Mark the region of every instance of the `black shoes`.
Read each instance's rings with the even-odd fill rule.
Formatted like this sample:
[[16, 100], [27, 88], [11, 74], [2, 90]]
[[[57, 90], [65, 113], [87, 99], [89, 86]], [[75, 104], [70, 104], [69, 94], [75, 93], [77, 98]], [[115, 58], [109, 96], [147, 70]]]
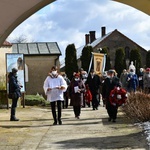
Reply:
[[57, 124], [56, 120], [53, 124], [53, 125], [57, 125]]
[[80, 119], [80, 117], [79, 116], [75, 116], [75, 118]]
[[98, 107], [94, 107], [96, 108], [93, 108], [93, 110], [98, 110]]
[[10, 120], [11, 121], [18, 121], [20, 120], [15, 117], [11, 117]]
[[114, 118], [112, 122], [114, 122], [115, 124], [116, 120]]
[[58, 121], [60, 126], [61, 124], [62, 126], [62, 121], [61, 120]]
[[110, 123], [111, 119], [111, 118], [109, 118], [108, 120]]
[[112, 122], [114, 122], [115, 124], [116, 120], [117, 119], [113, 119], [113, 120], [111, 119], [113, 118], [109, 118], [108, 121], [110, 122], [112, 120]]
[[[62, 121], [60, 119], [58, 122], [59, 125], [62, 125]], [[53, 125], [57, 125], [57, 121], [54, 121]]]

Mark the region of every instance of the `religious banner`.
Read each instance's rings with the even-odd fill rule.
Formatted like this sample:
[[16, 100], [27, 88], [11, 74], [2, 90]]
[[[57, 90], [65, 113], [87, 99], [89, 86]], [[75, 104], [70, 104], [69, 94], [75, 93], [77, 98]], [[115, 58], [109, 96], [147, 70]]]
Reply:
[[[25, 91], [25, 73], [24, 69], [25, 71], [24, 66], [25, 68], [24, 59], [24, 55], [22, 54], [11, 53], [7, 53], [6, 56], [6, 71], [7, 77], [8, 75], [12, 70], [12, 68], [16, 68], [18, 70], [17, 74], [17, 78], [20, 85], [22, 86], [21, 91], [22, 92], [24, 93]], [[8, 87], [7, 85], [7, 89], [8, 91]]]
[[104, 72], [105, 68], [106, 58], [105, 54], [99, 53], [93, 53], [92, 51], [93, 59], [94, 69], [95, 73], [100, 75], [101, 74]]

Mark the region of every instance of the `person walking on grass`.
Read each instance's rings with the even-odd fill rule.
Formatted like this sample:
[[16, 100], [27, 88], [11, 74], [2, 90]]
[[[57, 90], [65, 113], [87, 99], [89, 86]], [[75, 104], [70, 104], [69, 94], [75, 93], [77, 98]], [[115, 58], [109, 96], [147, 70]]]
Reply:
[[[45, 80], [44, 83], [43, 87], [46, 95], [47, 95], [47, 100], [50, 101], [52, 112], [53, 117], [54, 121], [53, 125], [57, 125], [57, 121], [58, 122], [60, 126], [62, 124], [61, 115], [61, 104], [64, 99], [63, 94], [63, 92], [65, 92], [67, 88], [67, 86], [66, 82], [62, 76], [58, 74], [57, 69], [56, 65], [55, 67], [54, 65], [51, 69], [49, 74]], [[58, 115], [56, 115], [56, 104], [57, 102], [57, 107]]]

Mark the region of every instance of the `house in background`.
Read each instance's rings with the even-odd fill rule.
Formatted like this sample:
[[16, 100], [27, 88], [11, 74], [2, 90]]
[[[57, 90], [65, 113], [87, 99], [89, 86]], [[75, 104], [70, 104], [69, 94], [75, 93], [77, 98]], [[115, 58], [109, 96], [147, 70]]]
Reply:
[[[125, 56], [127, 64], [129, 61], [130, 55], [130, 51], [133, 49], [139, 49], [141, 56], [142, 66], [144, 67], [146, 64], [146, 58], [147, 50], [146, 50], [130, 39], [124, 35], [116, 29], [113, 31], [107, 34], [106, 33], [106, 27], [101, 27], [101, 37], [96, 39], [95, 35], [95, 31], [90, 31], [88, 35], [87, 33], [85, 36], [85, 45], [91, 45], [93, 47], [93, 51], [98, 53], [100, 52], [100, 48], [106, 47], [108, 48], [108, 52], [110, 57], [111, 66], [114, 67], [115, 59], [115, 55], [116, 49], [120, 48], [120, 47], [124, 48], [125, 52]], [[128, 63], [127, 66], [129, 65]]]
[[[78, 67], [81, 68], [82, 64], [80, 58], [82, 54], [82, 49], [83, 51], [84, 46], [92, 46], [94, 52], [99, 53], [100, 53], [100, 48], [108, 47], [108, 51], [110, 58], [110, 62], [113, 69], [115, 61], [115, 57], [116, 49], [117, 49], [121, 47], [125, 49], [125, 53], [126, 61], [127, 66], [129, 66], [130, 51], [133, 49], [139, 49], [141, 56], [142, 66], [144, 67], [146, 64], [146, 58], [147, 50], [146, 50], [130, 39], [124, 35], [116, 29], [113, 31], [106, 34], [106, 27], [101, 27], [101, 37], [97, 38], [96, 37], [96, 31], [89, 31], [89, 34], [85, 34], [85, 45], [81, 46], [82, 47], [77, 48], [77, 59]], [[65, 62], [64, 59], [61, 63], [61, 70], [65, 71]]]
[[48, 74], [52, 66], [57, 65], [59, 68], [60, 63], [59, 62], [59, 57], [61, 54], [61, 52], [57, 43], [55, 42], [39, 42], [37, 43], [13, 43], [12, 48], [12, 53], [23, 54], [24, 54], [25, 68], [25, 82], [26, 94], [36, 94], [38, 93], [44, 95], [43, 86], [44, 81]]
[[6, 76], [6, 58], [5, 60], [6, 56], [6, 53], [12, 53], [12, 44], [6, 41], [5, 40], [3, 44], [0, 48], [0, 77], [2, 77]]

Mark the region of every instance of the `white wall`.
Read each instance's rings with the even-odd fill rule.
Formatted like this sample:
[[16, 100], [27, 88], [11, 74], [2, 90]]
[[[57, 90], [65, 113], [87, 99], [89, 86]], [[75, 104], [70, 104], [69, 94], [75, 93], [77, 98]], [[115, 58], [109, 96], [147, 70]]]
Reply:
[[12, 53], [12, 47], [6, 46], [2, 46], [4, 47], [0, 47], [0, 76], [2, 76], [6, 75], [6, 53]]

